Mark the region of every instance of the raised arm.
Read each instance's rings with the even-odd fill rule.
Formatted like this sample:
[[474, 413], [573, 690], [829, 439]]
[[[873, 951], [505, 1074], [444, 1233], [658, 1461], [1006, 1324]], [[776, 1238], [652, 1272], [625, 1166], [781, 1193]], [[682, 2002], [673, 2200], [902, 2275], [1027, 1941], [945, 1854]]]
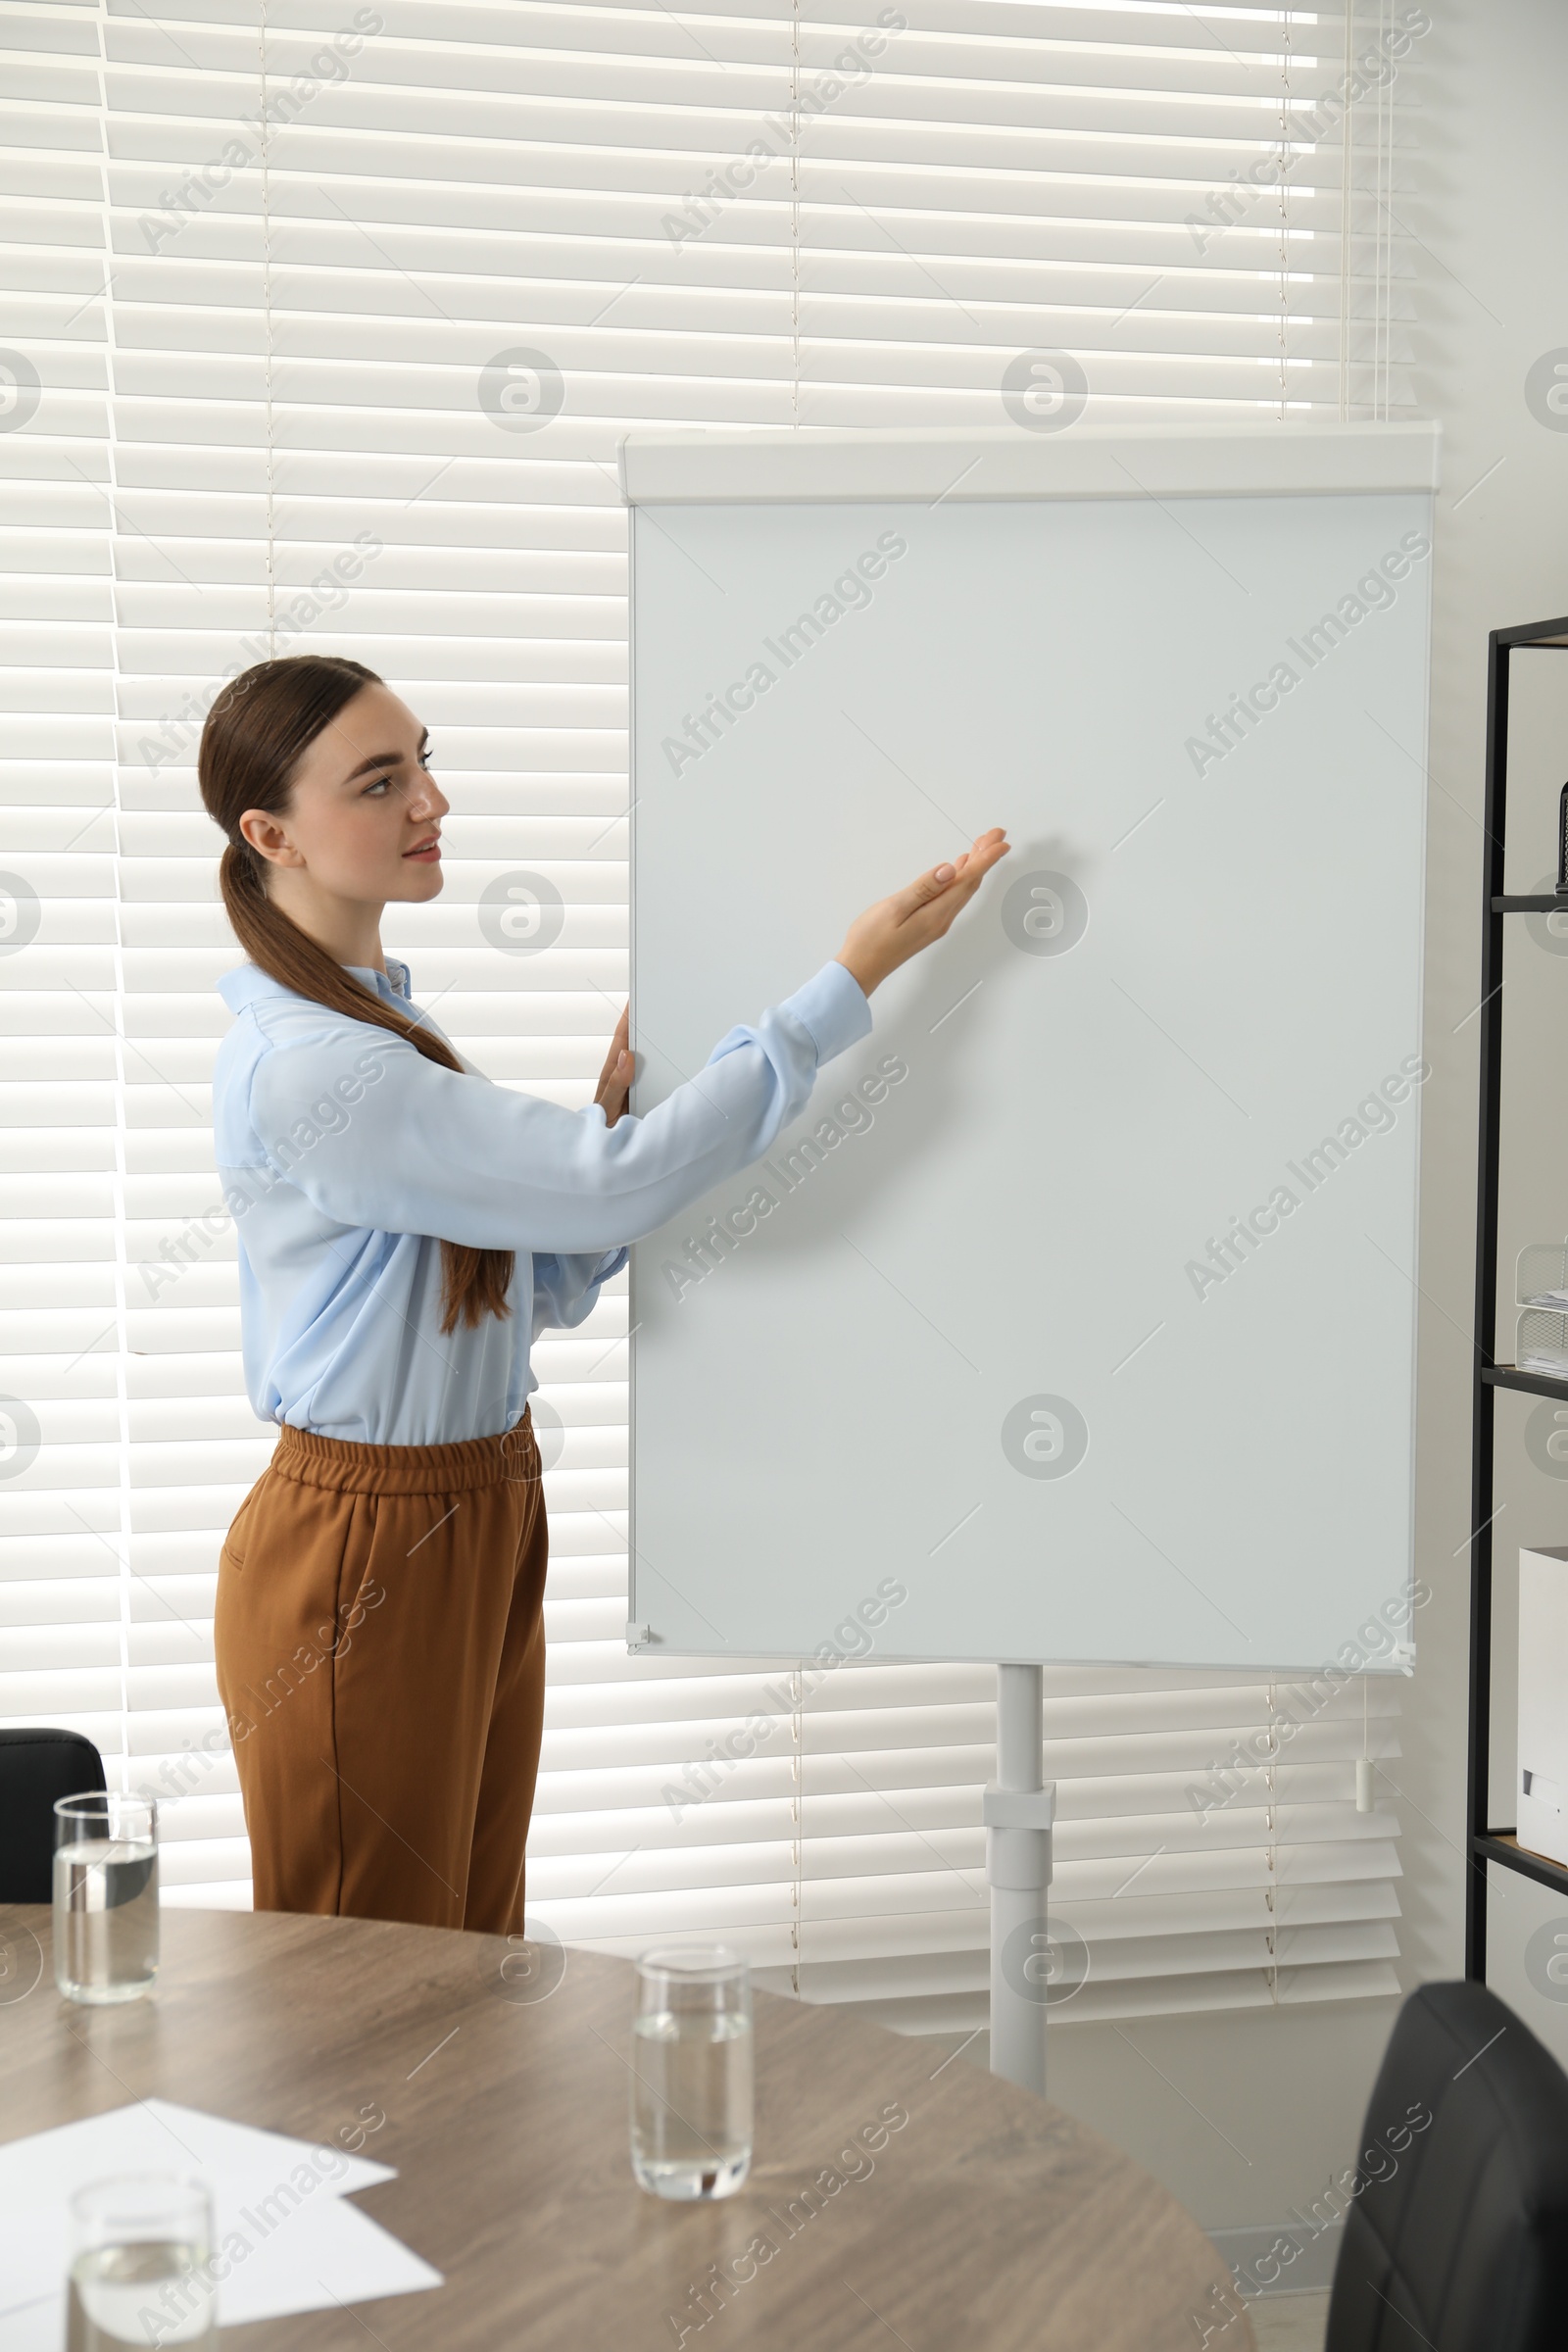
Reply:
[[600, 1102], [578, 1112], [433, 1064], [403, 1040], [349, 1022], [291, 1037], [292, 1012], [277, 1021], [277, 1039], [256, 1065], [251, 1094], [251, 1119], [270, 1163], [326, 1214], [343, 1224], [430, 1236], [475, 1247], [561, 1252], [602, 1251], [649, 1233], [761, 1154], [808, 1101], [819, 1067], [871, 1029], [864, 993], [843, 964], [831, 962], [783, 1004], [722, 1038], [706, 1067], [645, 1117], [622, 1115], [612, 1127]]
[[808, 1099], [819, 1067], [870, 1031], [867, 997], [886, 975], [943, 935], [1007, 846], [997, 828], [952, 864], [941, 864], [857, 918], [838, 956], [781, 1005], [721, 1038], [705, 1069], [643, 1118], [623, 1113], [630, 1059], [616, 1053], [592, 1104], [579, 1113], [440, 1067], [402, 1040], [303, 1004], [267, 1009], [270, 1048], [254, 1064], [249, 1104], [252, 1123], [270, 1164], [340, 1224], [433, 1237], [472, 1247], [568, 1253], [607, 1250], [653, 1231], [762, 1154]]

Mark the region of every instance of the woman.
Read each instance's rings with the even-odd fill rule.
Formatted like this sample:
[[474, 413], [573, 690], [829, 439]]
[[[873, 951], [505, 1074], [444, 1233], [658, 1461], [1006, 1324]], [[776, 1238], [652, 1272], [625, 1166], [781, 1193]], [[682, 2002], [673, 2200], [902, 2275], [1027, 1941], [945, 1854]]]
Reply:
[[253, 1851], [257, 1907], [394, 1919], [510, 1934], [523, 1926], [523, 1859], [543, 1725], [546, 1524], [528, 1399], [530, 1339], [583, 1321], [633, 1238], [652, 1231], [763, 1153], [807, 1102], [819, 1066], [869, 1031], [868, 996], [887, 974], [944, 933], [1006, 846], [1000, 830], [857, 919], [839, 955], [782, 1005], [722, 1038], [704, 1073], [644, 1118], [623, 1115], [633, 1069], [623, 1012], [591, 1106], [580, 1113], [484, 1082], [411, 999], [408, 968], [384, 958], [378, 928], [387, 902], [426, 903], [441, 891], [439, 827], [449, 806], [428, 770], [428, 736], [397, 695], [357, 662], [306, 655], [258, 664], [221, 691], [206, 723], [198, 762], [204, 804], [226, 837], [220, 875], [225, 909], [249, 960], [220, 984], [235, 1020], [217, 1056], [215, 1145], [238, 1237], [245, 1374], [255, 1411], [281, 1428], [270, 1466], [239, 1510], [222, 1551], [214, 1625], [220, 1690], [230, 1726]]

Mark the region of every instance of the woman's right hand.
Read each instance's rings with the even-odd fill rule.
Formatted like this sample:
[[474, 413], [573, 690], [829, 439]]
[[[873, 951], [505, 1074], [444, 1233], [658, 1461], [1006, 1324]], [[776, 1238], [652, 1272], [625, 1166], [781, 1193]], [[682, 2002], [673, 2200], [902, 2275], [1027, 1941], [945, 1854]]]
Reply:
[[1004, 829], [999, 827], [982, 834], [967, 853], [927, 872], [904, 890], [870, 906], [852, 924], [836, 959], [850, 971], [867, 997], [894, 970], [945, 935], [961, 908], [971, 900], [987, 872], [1010, 850]]

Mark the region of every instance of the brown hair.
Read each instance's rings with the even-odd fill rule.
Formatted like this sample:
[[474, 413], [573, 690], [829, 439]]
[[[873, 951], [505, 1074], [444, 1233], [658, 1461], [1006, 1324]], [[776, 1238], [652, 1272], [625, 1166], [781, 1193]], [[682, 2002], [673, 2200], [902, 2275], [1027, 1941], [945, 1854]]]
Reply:
[[[447, 1043], [414, 1016], [405, 1016], [386, 1004], [273, 903], [267, 888], [268, 863], [242, 836], [239, 819], [250, 808], [280, 816], [290, 806], [296, 765], [310, 745], [366, 685], [383, 682], [368, 667], [345, 658], [304, 654], [261, 662], [234, 678], [213, 701], [197, 756], [200, 788], [208, 811], [228, 839], [219, 871], [223, 902], [236, 938], [250, 960], [285, 988], [347, 1017], [402, 1036], [423, 1056], [453, 1071], [463, 1066]], [[498, 1249], [476, 1249], [442, 1239], [443, 1332], [477, 1327], [486, 1313], [506, 1317], [515, 1253]]]

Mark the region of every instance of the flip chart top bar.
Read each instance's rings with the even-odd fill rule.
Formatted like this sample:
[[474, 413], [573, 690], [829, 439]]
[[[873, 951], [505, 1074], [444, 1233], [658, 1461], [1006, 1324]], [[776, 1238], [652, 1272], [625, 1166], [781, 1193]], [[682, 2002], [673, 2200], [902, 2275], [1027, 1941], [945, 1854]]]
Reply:
[[1302, 421], [1090, 426], [1080, 423], [1056, 434], [1012, 428], [943, 428], [647, 431], [631, 434], [620, 444], [620, 487], [629, 505], [873, 502], [963, 503], [1009, 500], [1200, 497], [1429, 491], [1437, 489], [1440, 427], [1433, 421], [1355, 423]]

